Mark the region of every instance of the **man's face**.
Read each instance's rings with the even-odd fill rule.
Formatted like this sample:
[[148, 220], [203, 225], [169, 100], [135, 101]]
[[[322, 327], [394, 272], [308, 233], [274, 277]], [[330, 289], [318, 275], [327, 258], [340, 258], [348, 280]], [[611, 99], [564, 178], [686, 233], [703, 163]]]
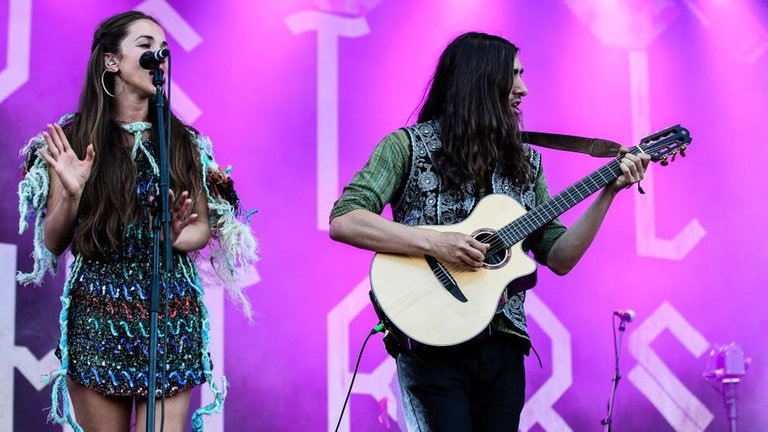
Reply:
[[522, 98], [528, 94], [528, 90], [524, 82], [522, 77], [524, 70], [518, 56], [517, 55], [514, 61], [513, 76], [513, 85], [509, 97], [509, 102], [512, 109], [516, 116], [520, 115], [521, 111], [519, 108]]

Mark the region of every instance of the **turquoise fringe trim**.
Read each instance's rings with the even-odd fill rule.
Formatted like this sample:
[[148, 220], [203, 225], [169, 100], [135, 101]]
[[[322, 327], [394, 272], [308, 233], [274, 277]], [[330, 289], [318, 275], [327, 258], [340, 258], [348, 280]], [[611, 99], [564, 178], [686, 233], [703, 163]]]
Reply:
[[[61, 356], [61, 368], [52, 374], [49, 380], [53, 382], [52, 395], [52, 405], [49, 415], [49, 420], [62, 425], [68, 425], [76, 432], [83, 432], [83, 430], [76, 422], [72, 415], [71, 402], [66, 387], [66, 382], [69, 360], [67, 322], [69, 307], [70, 303], [69, 296], [74, 278], [70, 278], [65, 285], [61, 299], [62, 305], [59, 320], [61, 335], [59, 342], [59, 348]], [[77, 274], [82, 263], [82, 259], [78, 256], [72, 265], [71, 270], [71, 274]]]
[[[34, 214], [34, 231], [32, 256], [33, 260], [33, 270], [29, 273], [17, 272], [17, 279], [20, 283], [25, 284], [33, 283], [37, 285], [41, 284], [47, 272], [55, 276], [58, 258], [45, 247], [43, 236], [44, 232], [43, 221], [50, 184], [48, 173], [48, 164], [42, 157], [38, 157], [18, 186], [19, 206], [19, 234], [23, 234], [29, 226], [28, 219]], [[46, 146], [41, 134], [31, 139], [21, 152], [22, 157], [40, 150], [45, 151]]]
[[[25, 285], [32, 283], [40, 285], [45, 276], [46, 271], [52, 275], [56, 275], [58, 257], [45, 247], [43, 235], [44, 231], [43, 222], [50, 184], [48, 172], [48, 164], [43, 158], [38, 156], [18, 186], [19, 206], [19, 232], [20, 236], [28, 227], [28, 219], [34, 213], [34, 231], [32, 256], [33, 260], [33, 270], [29, 273], [17, 272], [17, 281]], [[34, 137], [21, 149], [20, 154], [26, 164], [29, 157], [39, 150], [47, 151], [47, 145], [41, 133]], [[63, 124], [73, 117], [73, 114], [66, 114], [57, 121], [59, 125]]]
[[[222, 382], [221, 389], [215, 384], [212, 372], [212, 366], [209, 354], [210, 334], [210, 329], [209, 312], [203, 301], [200, 301], [202, 329], [202, 355], [201, 359], [203, 367], [203, 371], [210, 389], [215, 399], [207, 405], [196, 410], [192, 415], [191, 424], [193, 431], [198, 432], [203, 431], [203, 423], [202, 416], [209, 416], [215, 413], [217, 414], [222, 412], [225, 399], [226, 399], [228, 383], [225, 376], [221, 376]], [[199, 277], [193, 268], [192, 270], [195, 280], [194, 286], [198, 287], [198, 294], [202, 297], [203, 294]]]
[[[211, 194], [206, 176], [209, 171], [219, 171], [220, 167], [213, 157], [213, 147], [209, 138], [197, 134], [195, 138], [200, 151], [202, 170], [202, 183], [208, 199], [209, 219], [212, 235], [208, 246], [209, 254], [208, 260], [217, 278], [228, 292], [235, 303], [241, 305], [243, 312], [248, 318], [252, 320], [252, 310], [249, 302], [239, 284], [241, 273], [246, 274], [254, 271], [254, 265], [258, 260], [258, 243], [248, 227], [250, 217], [255, 211], [247, 214], [246, 223], [240, 222], [237, 218], [237, 209], [233, 208], [231, 204], [222, 198], [216, 198]], [[225, 172], [232, 171], [228, 167]], [[213, 282], [207, 279], [206, 282]]]

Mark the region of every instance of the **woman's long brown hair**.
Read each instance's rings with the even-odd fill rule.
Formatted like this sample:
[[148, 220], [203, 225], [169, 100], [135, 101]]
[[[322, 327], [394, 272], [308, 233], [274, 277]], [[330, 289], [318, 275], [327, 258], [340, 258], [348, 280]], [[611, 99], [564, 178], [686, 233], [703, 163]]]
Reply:
[[519, 120], [510, 107], [509, 97], [514, 81], [514, 61], [519, 49], [507, 40], [497, 36], [474, 32], [460, 35], [448, 45], [439, 59], [426, 99], [419, 114], [418, 121], [441, 120], [442, 151], [436, 161], [436, 168], [446, 189], [458, 189], [468, 182], [472, 184], [474, 192], [478, 194], [489, 185], [493, 170], [497, 167], [506, 175], [523, 185], [531, 180], [531, 168], [522, 146]]
[[[73, 149], [80, 158], [84, 157], [88, 145], [93, 144], [96, 155], [90, 177], [86, 183], [80, 202], [78, 213], [78, 222], [72, 246], [73, 252], [89, 258], [100, 257], [109, 252], [120, 250], [128, 225], [141, 221], [146, 211], [136, 194], [136, 169], [131, 157], [131, 147], [133, 140], [111, 116], [115, 107], [113, 98], [105, 94], [101, 83], [105, 53], [120, 54], [120, 44], [127, 34], [129, 25], [138, 20], [145, 19], [158, 23], [154, 18], [138, 11], [130, 11], [107, 18], [95, 30], [84, 86], [81, 92], [78, 111], [71, 121], [63, 127]], [[201, 199], [201, 165], [198, 152], [189, 127], [183, 124], [175, 115], [171, 114], [172, 158], [170, 162], [170, 187], [179, 194], [187, 190], [193, 201]], [[107, 73], [104, 78], [111, 93], [115, 91], [115, 74]], [[153, 129], [153, 141], [158, 142]]]

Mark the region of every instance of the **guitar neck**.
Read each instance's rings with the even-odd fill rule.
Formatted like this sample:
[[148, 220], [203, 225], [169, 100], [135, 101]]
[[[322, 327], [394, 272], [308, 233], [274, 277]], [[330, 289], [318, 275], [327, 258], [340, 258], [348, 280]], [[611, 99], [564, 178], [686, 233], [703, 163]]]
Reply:
[[[497, 234], [506, 248], [518, 243], [535, 231], [576, 205], [588, 197], [617, 179], [622, 173], [619, 160], [615, 159], [582, 179], [570, 187], [564, 190], [547, 201], [499, 230]], [[636, 153], [641, 150], [636, 146], [629, 152]]]

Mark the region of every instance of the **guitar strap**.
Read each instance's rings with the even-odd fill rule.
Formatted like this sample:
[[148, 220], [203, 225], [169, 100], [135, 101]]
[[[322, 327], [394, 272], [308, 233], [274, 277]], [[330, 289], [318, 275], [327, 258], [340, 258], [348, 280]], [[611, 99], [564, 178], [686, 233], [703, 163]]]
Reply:
[[526, 143], [538, 146], [561, 150], [584, 153], [594, 157], [617, 157], [620, 144], [612, 141], [598, 138], [589, 138], [576, 136], [557, 134], [538, 132], [522, 132], [522, 141]]

